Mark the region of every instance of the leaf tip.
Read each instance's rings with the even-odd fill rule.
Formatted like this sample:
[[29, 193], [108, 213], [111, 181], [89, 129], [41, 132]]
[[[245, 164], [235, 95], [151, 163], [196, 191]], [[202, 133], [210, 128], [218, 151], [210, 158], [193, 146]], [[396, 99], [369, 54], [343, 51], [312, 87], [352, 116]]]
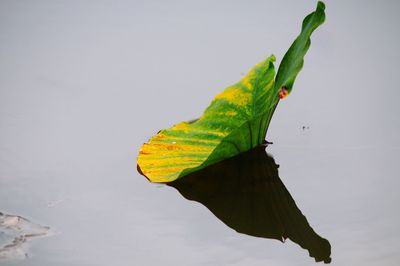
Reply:
[[326, 7], [324, 2], [320, 1], [318, 1], [317, 7], [315, 13], [318, 14], [320, 21], [320, 25], [324, 23], [325, 21], [325, 7]]
[[317, 5], [317, 9], [319, 9], [323, 11], [325, 10], [325, 3], [321, 1], [318, 1]]

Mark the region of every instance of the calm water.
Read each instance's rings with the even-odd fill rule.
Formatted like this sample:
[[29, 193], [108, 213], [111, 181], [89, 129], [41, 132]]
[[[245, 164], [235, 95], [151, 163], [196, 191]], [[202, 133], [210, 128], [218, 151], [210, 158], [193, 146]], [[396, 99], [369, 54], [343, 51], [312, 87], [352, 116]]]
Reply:
[[[270, 1], [247, 2], [177, 1], [167, 3], [154, 1], [138, 2], [97, 2], [37, 1], [33, 3], [17, 1], [1, 1], [0, 9], [0, 212], [22, 216], [39, 225], [51, 227], [52, 236], [30, 240], [27, 259], [0, 260], [0, 265], [300, 265], [314, 265], [315, 261], [291, 234], [284, 243], [276, 239], [284, 235], [279, 231], [267, 231], [274, 226], [266, 226], [264, 233], [274, 239], [245, 235], [234, 230], [257, 235], [259, 231], [248, 232], [245, 225], [238, 229], [232, 216], [215, 207], [188, 200], [191, 196], [172, 187], [152, 184], [136, 172], [136, 155], [141, 144], [158, 131], [177, 122], [198, 117], [214, 96], [225, 87], [235, 82], [256, 63], [273, 52], [279, 60], [299, 31], [302, 18], [316, 7], [314, 1]], [[296, 202], [285, 207], [293, 213], [302, 213], [307, 219], [298, 221], [318, 240], [326, 239], [330, 242], [332, 265], [400, 265], [399, 201], [400, 125], [397, 82], [399, 56], [398, 17], [399, 3], [386, 0], [384, 5], [371, 1], [326, 1], [327, 22], [313, 36], [311, 48], [291, 95], [279, 104], [271, 123], [267, 139], [275, 143], [266, 149], [278, 165], [277, 190]], [[261, 202], [273, 209], [271, 200], [253, 200], [255, 210]]]

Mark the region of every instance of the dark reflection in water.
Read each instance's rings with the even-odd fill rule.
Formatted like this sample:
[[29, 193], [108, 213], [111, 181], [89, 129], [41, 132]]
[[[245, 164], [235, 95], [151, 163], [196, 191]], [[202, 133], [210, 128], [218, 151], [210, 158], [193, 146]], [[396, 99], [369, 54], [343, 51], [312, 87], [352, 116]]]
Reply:
[[169, 184], [177, 189], [186, 199], [197, 201], [203, 204], [216, 216], [228, 226], [240, 233], [258, 237], [277, 239], [283, 241], [288, 238], [310, 252], [310, 256], [315, 258], [317, 262], [322, 261], [326, 263], [330, 262], [331, 247], [329, 242], [315, 233], [278, 176], [278, 167], [273, 158], [265, 152], [265, 147], [261, 146], [250, 151], [206, 168]]

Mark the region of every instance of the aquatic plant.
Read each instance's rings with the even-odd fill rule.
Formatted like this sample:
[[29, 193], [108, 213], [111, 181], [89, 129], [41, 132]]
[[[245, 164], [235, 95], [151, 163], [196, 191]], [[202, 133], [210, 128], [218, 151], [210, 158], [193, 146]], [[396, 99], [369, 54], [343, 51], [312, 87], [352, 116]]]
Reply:
[[273, 54], [258, 64], [239, 82], [225, 89], [222, 93], [218, 94], [198, 120], [178, 123], [169, 129], [162, 130], [141, 147], [137, 160], [138, 170], [151, 181], [164, 183], [172, 181], [216, 163], [256, 147], [264, 143], [266, 135], [271, 119], [279, 101], [289, 95], [292, 90], [294, 82], [304, 63], [304, 57], [310, 46], [310, 37], [314, 30], [325, 21], [325, 6], [323, 2], [318, 2], [316, 10], [303, 19], [301, 31], [284, 56], [275, 75], [274, 61], [276, 60]]

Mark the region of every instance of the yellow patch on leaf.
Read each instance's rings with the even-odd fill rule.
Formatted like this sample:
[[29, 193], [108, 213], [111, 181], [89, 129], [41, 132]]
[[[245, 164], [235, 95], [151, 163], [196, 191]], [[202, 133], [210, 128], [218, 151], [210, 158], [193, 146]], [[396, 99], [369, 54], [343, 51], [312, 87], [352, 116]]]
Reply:
[[215, 101], [218, 100], [223, 99], [229, 102], [231, 102], [239, 106], [244, 106], [248, 105], [252, 98], [251, 96], [253, 96], [248, 92], [243, 92], [243, 91], [239, 89], [234, 87], [230, 87], [223, 92], [217, 95], [214, 99]]

